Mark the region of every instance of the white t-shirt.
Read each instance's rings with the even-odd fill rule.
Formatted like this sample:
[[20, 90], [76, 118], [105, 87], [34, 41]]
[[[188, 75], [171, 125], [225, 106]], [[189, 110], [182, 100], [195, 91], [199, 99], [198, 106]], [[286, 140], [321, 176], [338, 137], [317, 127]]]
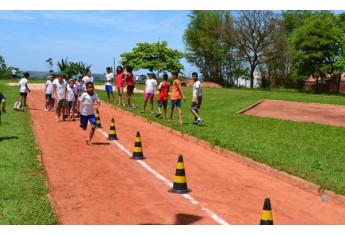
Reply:
[[53, 88], [53, 82], [49, 80], [47, 80], [46, 83], [47, 87], [46, 88], [46, 94], [52, 94]]
[[27, 93], [27, 89], [26, 86], [28, 82], [29, 81], [25, 78], [22, 78], [19, 82], [20, 89], [20, 93]]
[[17, 72], [14, 68], [12, 71], [12, 75], [16, 75], [16, 71]]
[[76, 81], [74, 87], [76, 88], [77, 94], [77, 95], [81, 95], [82, 91], [81, 93], [82, 88], [82, 84], [80, 82]]
[[154, 87], [157, 86], [157, 81], [154, 79], [150, 79], [146, 80], [146, 88], [145, 92], [148, 93], [154, 93]]
[[70, 101], [75, 101], [75, 95], [77, 94], [77, 90], [75, 86], [72, 88], [69, 86], [67, 88], [67, 100]]
[[94, 104], [95, 102], [99, 102], [99, 99], [96, 93], [95, 93], [91, 96], [86, 92], [84, 92], [78, 99], [82, 104], [80, 110], [80, 114], [86, 116], [95, 114], [94, 113]]
[[89, 77], [88, 76], [84, 76], [82, 79], [83, 83], [83, 88], [85, 92], [86, 90], [86, 83], [91, 82], [93, 82], [93, 76]]
[[196, 98], [197, 94], [196, 96], [196, 89], [200, 89], [199, 90], [198, 96], [202, 96], [202, 90], [200, 81], [196, 81], [193, 86], [193, 98]]
[[55, 79], [53, 83], [56, 87], [56, 92], [58, 100], [59, 99], [66, 99], [66, 90], [67, 84], [65, 80], [62, 80], [62, 81], [61, 85], [58, 80], [59, 79]]
[[112, 72], [108, 73], [105, 75], [106, 80], [105, 85], [112, 85], [112, 83], [114, 80], [114, 76]]

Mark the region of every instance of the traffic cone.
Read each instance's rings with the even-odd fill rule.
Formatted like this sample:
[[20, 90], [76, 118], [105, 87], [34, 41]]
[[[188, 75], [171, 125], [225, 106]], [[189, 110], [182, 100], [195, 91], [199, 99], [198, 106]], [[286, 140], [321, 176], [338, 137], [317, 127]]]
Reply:
[[112, 118], [109, 131], [108, 134], [108, 138], [106, 139], [111, 140], [118, 140], [116, 133], [115, 123], [114, 118]]
[[175, 177], [174, 179], [173, 188], [170, 189], [169, 192], [182, 194], [190, 192], [191, 190], [187, 188], [187, 184], [186, 179], [182, 155], [180, 153], [178, 160]]
[[273, 221], [271, 209], [271, 205], [270, 200], [269, 198], [265, 198], [262, 214], [260, 222], [260, 225], [273, 225]]
[[144, 159], [146, 158], [143, 156], [143, 154], [141, 142], [140, 135], [139, 131], [137, 131], [136, 140], [135, 138], [135, 143], [133, 151], [133, 156], [130, 158], [133, 159], [137, 160]]
[[99, 111], [97, 108], [95, 116], [96, 118], [96, 128], [102, 128], [100, 118]]

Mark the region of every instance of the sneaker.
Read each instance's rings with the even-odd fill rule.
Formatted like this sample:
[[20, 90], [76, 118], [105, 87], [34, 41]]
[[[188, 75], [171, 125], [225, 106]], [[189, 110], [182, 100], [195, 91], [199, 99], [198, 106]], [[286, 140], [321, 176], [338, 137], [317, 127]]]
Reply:
[[203, 121], [203, 119], [201, 118], [197, 120], [197, 125], [199, 126]]
[[155, 117], [157, 118], [161, 116], [161, 114], [156, 114]]
[[134, 105], [131, 106], [133, 109], [137, 107]]
[[198, 121], [193, 121], [192, 124], [197, 125], [198, 123]]
[[46, 108], [43, 110], [46, 112], [48, 112], [48, 109]]

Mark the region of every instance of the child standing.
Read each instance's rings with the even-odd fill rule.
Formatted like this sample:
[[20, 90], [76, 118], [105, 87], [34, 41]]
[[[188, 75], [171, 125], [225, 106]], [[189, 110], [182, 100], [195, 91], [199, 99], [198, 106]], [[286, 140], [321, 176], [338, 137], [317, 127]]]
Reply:
[[127, 93], [127, 97], [128, 107], [131, 108], [135, 108], [134, 98], [133, 94], [134, 90], [134, 76], [132, 72], [133, 70], [131, 66], [127, 66], [126, 69], [127, 72], [126, 77]]
[[123, 93], [124, 87], [124, 83], [125, 75], [123, 71], [123, 67], [121, 66], [117, 66], [116, 73], [116, 83], [118, 94], [118, 102], [117, 106], [120, 106], [122, 102], [122, 104], [125, 108], [126, 107], [124, 101]]
[[67, 106], [66, 92], [67, 90], [67, 84], [65, 80], [62, 72], [60, 73], [58, 73], [58, 77], [56, 81], [55, 79], [53, 82], [53, 96], [56, 102], [56, 120], [59, 122], [62, 118], [62, 121], [65, 121], [65, 113]]
[[154, 74], [153, 72], [149, 72], [148, 75], [149, 75], [149, 79], [147, 80], [146, 81], [144, 92], [144, 103], [143, 108], [141, 112], [141, 113], [145, 113], [146, 105], [147, 105], [147, 101], [150, 100], [150, 108], [151, 114], [154, 114], [153, 109], [153, 102], [154, 96], [156, 92], [157, 82], [155, 78], [154, 79]]
[[2, 109], [0, 111], [0, 125], [1, 123], [1, 112], [6, 113], [6, 101], [4, 96], [0, 91], [0, 104], [2, 104]]
[[162, 115], [161, 111], [161, 107], [163, 106], [164, 112], [164, 120], [166, 120], [166, 111], [168, 99], [169, 92], [170, 88], [170, 83], [166, 80], [168, 79], [168, 75], [167, 74], [163, 74], [163, 81], [159, 84], [158, 88], [159, 92], [157, 102], [158, 112], [159, 113], [155, 116], [158, 117]]
[[181, 100], [182, 98], [185, 102], [186, 99], [183, 93], [180, 80], [178, 78], [178, 72], [172, 72], [173, 83], [172, 87], [171, 104], [170, 115], [170, 119], [166, 122], [171, 123], [172, 121], [173, 112], [175, 107], [175, 105], [178, 112], [179, 117], [179, 121], [178, 124], [181, 125], [183, 124], [182, 115], [181, 104]]
[[84, 131], [85, 129], [86, 131], [88, 122], [90, 122], [91, 126], [91, 128], [89, 136], [87, 143], [89, 145], [93, 145], [91, 141], [94, 135], [97, 120], [95, 116], [94, 106], [95, 102], [97, 105], [96, 110], [99, 109], [100, 105], [100, 101], [96, 93], [94, 93], [94, 85], [92, 82], [88, 82], [87, 84], [86, 82], [86, 92], [83, 93], [78, 100], [83, 103], [82, 104], [80, 111], [80, 126]]
[[114, 102], [115, 99], [113, 91], [113, 86], [112, 84], [114, 80], [114, 76], [112, 72], [111, 73], [111, 69], [112, 68], [108, 67], [106, 69], [105, 79], [104, 77], [105, 81], [105, 90], [107, 94], [107, 98], [109, 103], [110, 103], [110, 93], [112, 96]]
[[45, 96], [46, 100], [45, 109], [46, 113], [48, 111], [52, 111], [53, 109], [53, 100], [52, 96], [53, 88], [53, 82], [54, 78], [53, 75], [49, 75], [49, 77], [47, 81], [46, 82], [45, 90], [46, 92]]
[[76, 76], [75, 86], [77, 91], [76, 100], [76, 113], [78, 118], [80, 115], [80, 103], [78, 99], [82, 93], [82, 84], [81, 80], [82, 78], [82, 74], [79, 72]]
[[200, 81], [198, 81], [198, 74], [195, 72], [192, 73], [192, 78], [194, 82], [192, 95], [191, 110], [192, 114], [194, 115], [194, 119], [193, 124], [198, 125], [200, 125], [203, 121], [203, 120], [199, 115], [199, 114], [198, 110], [200, 109], [202, 100], [202, 90]]
[[27, 71], [26, 73], [25, 71], [24, 76], [19, 82], [20, 90], [20, 100], [22, 105], [22, 109], [24, 109], [24, 107], [26, 107], [27, 94], [28, 90], [30, 93], [31, 91], [28, 86], [28, 82], [30, 75]]
[[67, 108], [67, 115], [68, 119], [74, 121], [75, 119], [75, 111], [74, 113], [75, 107], [75, 103], [77, 91], [75, 85], [74, 87], [75, 82], [72, 78], [70, 81], [69, 79], [69, 85], [67, 88], [67, 99], [68, 103]]

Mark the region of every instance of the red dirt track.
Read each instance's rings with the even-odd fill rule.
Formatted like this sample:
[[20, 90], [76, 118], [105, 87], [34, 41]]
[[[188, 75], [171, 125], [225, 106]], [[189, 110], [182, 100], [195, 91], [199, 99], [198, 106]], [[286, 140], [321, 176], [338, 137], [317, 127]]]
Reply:
[[298, 102], [293, 102], [274, 100], [264, 100], [252, 108], [247, 110], [241, 113], [249, 115], [274, 118], [304, 122], [311, 122], [330, 125], [345, 127], [345, 106], [337, 105], [321, 104], [317, 104]]
[[[235, 154], [231, 157], [227, 157], [175, 134], [166, 129], [150, 123], [141, 118], [102, 102], [99, 110], [103, 133], [97, 128], [93, 141], [98, 145], [91, 146], [85, 145], [90, 129], [83, 131], [79, 126], [79, 120], [62, 122], [55, 121], [53, 112], [44, 112], [44, 92], [40, 90], [33, 90], [28, 96], [28, 102], [35, 132], [41, 153], [42, 163], [46, 171], [52, 202], [60, 224], [125, 225], [156, 224], [190, 224], [213, 225], [220, 224], [211, 217], [211, 211], [227, 223], [256, 225], [260, 222], [264, 198], [270, 197], [274, 224], [289, 224], [293, 225], [306, 224], [345, 224], [345, 205], [336, 203], [330, 198], [327, 203], [321, 203], [321, 195], [292, 184], [239, 161]], [[111, 118], [115, 119], [117, 142], [130, 152], [133, 150], [136, 134], [139, 130], [145, 159], [141, 161], [149, 166], [172, 184], [175, 174], [177, 161], [179, 153], [183, 155], [188, 188], [193, 189], [188, 195], [198, 202], [192, 201], [182, 195], [168, 192], [169, 186], [147, 170], [143, 168], [139, 161], [133, 160], [113, 142], [108, 140], [104, 133], [108, 133]], [[191, 118], [191, 114], [185, 114], [186, 119]], [[195, 126], [196, 130], [202, 127]]]

